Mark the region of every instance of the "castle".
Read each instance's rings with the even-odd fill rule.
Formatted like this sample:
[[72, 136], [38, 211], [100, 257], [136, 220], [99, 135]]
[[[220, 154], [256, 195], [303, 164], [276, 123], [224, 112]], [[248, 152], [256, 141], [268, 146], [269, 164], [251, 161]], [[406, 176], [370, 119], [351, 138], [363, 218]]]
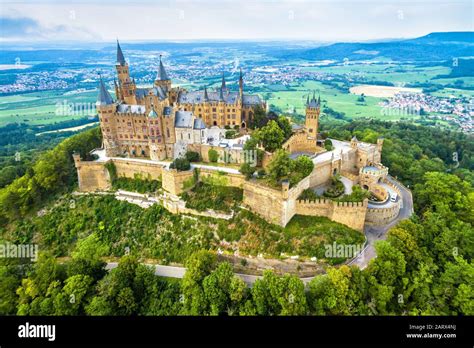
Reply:
[[266, 107], [258, 95], [244, 94], [244, 85], [242, 71], [240, 71], [238, 92], [230, 90], [226, 85], [225, 77], [223, 72], [221, 86], [215, 91], [188, 91], [183, 88], [173, 86], [160, 57], [157, 74], [152, 88], [138, 88], [134, 79], [130, 77], [130, 71], [119, 42], [117, 40], [117, 61], [115, 66], [118, 80], [114, 81], [116, 100], [114, 102], [101, 77], [99, 83], [99, 92], [96, 104], [105, 148], [107, 156], [120, 156], [148, 158], [155, 160], [160, 160], [177, 157], [175, 149], [177, 143], [194, 144], [200, 144], [205, 142], [207, 134], [206, 130], [211, 127], [246, 129], [253, 116], [253, 108], [258, 105]]
[[[216, 92], [203, 91], [191, 92], [178, 88], [173, 88], [161, 60], [154, 86], [149, 89], [137, 89], [134, 81], [130, 79], [128, 66], [117, 42], [117, 69], [119, 80], [115, 85], [117, 99], [114, 103], [101, 78], [97, 106], [103, 138], [103, 148], [93, 151], [99, 157], [94, 161], [82, 161], [78, 154], [73, 155], [81, 191], [110, 190], [113, 179], [107, 165], [114, 164], [116, 176], [133, 178], [137, 175], [162, 182], [162, 192], [156, 200], [171, 212], [200, 215], [204, 213], [188, 209], [178, 195], [191, 188], [196, 179], [194, 169], [199, 169], [198, 180], [207, 177], [217, 177], [220, 184], [243, 188], [243, 206], [272, 223], [285, 226], [295, 214], [304, 215], [323, 216], [360, 231], [367, 225], [383, 226], [396, 219], [406, 197], [410, 197], [409, 191], [388, 175], [388, 170], [381, 162], [383, 139], [378, 139], [376, 144], [361, 142], [354, 136], [350, 142], [331, 139], [331, 149], [325, 149], [318, 134], [321, 100], [313, 93], [312, 97], [307, 96], [305, 124], [301, 126], [294, 125], [292, 135], [281, 145], [293, 158], [302, 155], [308, 156], [314, 164], [313, 171], [292, 187], [285, 179], [279, 188], [271, 187], [254, 178], [248, 180], [234, 168], [226, 166], [192, 164], [192, 170], [180, 171], [169, 168], [169, 162], [161, 160], [178, 158], [184, 154], [176, 149], [198, 151], [203, 162], [210, 162], [208, 152], [211, 148], [218, 153], [220, 163], [229, 151], [238, 157], [243, 153], [243, 145], [249, 136], [241, 134], [233, 143], [209, 143], [209, 132], [220, 131], [225, 127], [238, 126], [241, 133], [252, 119], [252, 109], [258, 105], [264, 106], [259, 96], [244, 95], [242, 73], [239, 78], [239, 92], [232, 92], [227, 89], [224, 77], [221, 85]], [[336, 176], [344, 185], [344, 194], [351, 194], [353, 185], [357, 185], [370, 192], [371, 198], [358, 202], [347, 202], [322, 197], [315, 200], [300, 199], [306, 189], [319, 190], [327, 188]], [[272, 158], [274, 153], [266, 152], [260, 164], [264, 169]]]

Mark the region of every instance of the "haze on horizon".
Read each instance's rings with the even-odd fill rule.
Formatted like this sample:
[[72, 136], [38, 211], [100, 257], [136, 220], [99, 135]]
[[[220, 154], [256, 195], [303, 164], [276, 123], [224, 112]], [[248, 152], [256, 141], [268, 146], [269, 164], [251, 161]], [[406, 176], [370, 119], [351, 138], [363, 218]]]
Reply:
[[130, 3], [124, 0], [104, 0], [100, 2], [89, 0], [77, 0], [70, 2], [63, 0], [31, 1], [3, 1], [0, 5], [0, 42], [63, 42], [67, 41], [108, 42], [118, 38], [122, 41], [199, 40], [272, 40], [350, 41], [395, 38], [411, 38], [425, 35], [431, 32], [452, 31], [473, 31], [473, 2], [469, 0], [419, 0], [415, 2], [406, 0], [369, 1], [357, 0], [160, 0], [140, 0]]

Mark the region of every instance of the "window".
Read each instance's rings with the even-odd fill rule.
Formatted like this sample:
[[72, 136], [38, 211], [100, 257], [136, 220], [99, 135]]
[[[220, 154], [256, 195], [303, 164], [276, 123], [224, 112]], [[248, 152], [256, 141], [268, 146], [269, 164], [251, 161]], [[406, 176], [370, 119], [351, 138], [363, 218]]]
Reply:
[[216, 108], [212, 108], [212, 111], [215, 112], [216, 112]]
[[191, 134], [189, 132], [188, 134], [188, 138], [190, 141], [191, 137]]

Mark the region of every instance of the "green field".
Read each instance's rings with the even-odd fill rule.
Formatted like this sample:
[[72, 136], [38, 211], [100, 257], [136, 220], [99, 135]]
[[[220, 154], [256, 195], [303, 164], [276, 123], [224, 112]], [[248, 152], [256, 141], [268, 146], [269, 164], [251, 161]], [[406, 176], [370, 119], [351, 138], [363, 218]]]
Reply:
[[301, 85], [292, 87], [297, 91], [284, 91], [272, 92], [268, 102], [279, 108], [284, 112], [289, 113], [293, 110], [298, 114], [305, 114], [305, 108], [306, 98], [308, 91], [317, 90], [316, 94], [321, 96], [322, 104], [339, 112], [344, 112], [347, 117], [355, 118], [366, 117], [388, 120], [398, 120], [400, 116], [390, 116], [382, 114], [382, 107], [377, 104], [385, 98], [365, 97], [365, 102], [361, 103], [357, 101], [358, 96], [349, 93], [345, 94], [335, 89], [316, 81], [307, 81]]
[[21, 122], [34, 125], [55, 123], [73, 119], [79, 119], [85, 116], [94, 116], [96, 112], [84, 114], [71, 114], [67, 113], [61, 114], [56, 113], [58, 103], [62, 105], [72, 103], [76, 105], [80, 103], [92, 103], [92, 108], [96, 100], [97, 91], [89, 91], [77, 93], [58, 91], [43, 91], [11, 96], [0, 96], [0, 126], [10, 123], [17, 122]]

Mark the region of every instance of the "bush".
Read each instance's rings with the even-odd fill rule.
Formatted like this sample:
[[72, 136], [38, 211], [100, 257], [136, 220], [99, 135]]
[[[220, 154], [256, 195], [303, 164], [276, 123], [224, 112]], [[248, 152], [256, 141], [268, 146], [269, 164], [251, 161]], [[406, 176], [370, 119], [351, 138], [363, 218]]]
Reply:
[[243, 163], [240, 168], [239, 170], [244, 176], [245, 174], [246, 179], [250, 179], [253, 175], [256, 170], [256, 168], [252, 166], [248, 163]]
[[317, 194], [311, 189], [305, 189], [300, 195], [298, 198], [300, 200], [316, 200], [320, 198], [321, 197]]
[[243, 190], [236, 187], [232, 187], [215, 185], [203, 182], [198, 182], [193, 189], [182, 194], [181, 197], [186, 203], [186, 207], [200, 211], [204, 211], [210, 209], [217, 211], [221, 211], [229, 213], [232, 209], [238, 207], [243, 198]]
[[215, 163], [218, 161], [219, 156], [217, 151], [213, 149], [210, 149], [208, 152], [209, 161]]
[[326, 197], [330, 198], [334, 198], [338, 197], [343, 194], [345, 189], [343, 184], [338, 178], [334, 177], [333, 177], [331, 181], [331, 186], [325, 191], [323, 195]]
[[225, 138], [227, 139], [231, 139], [235, 138], [238, 134], [235, 130], [229, 130], [225, 132]]
[[185, 158], [190, 162], [199, 162], [201, 159], [200, 154], [198, 152], [192, 151], [187, 151], [185, 155]]
[[332, 142], [330, 139], [326, 139], [324, 143], [324, 146], [327, 151], [330, 151], [334, 149]]
[[191, 167], [190, 162], [185, 158], [177, 158], [170, 164], [170, 168], [172, 169], [176, 169], [179, 171], [185, 171], [190, 169]]

